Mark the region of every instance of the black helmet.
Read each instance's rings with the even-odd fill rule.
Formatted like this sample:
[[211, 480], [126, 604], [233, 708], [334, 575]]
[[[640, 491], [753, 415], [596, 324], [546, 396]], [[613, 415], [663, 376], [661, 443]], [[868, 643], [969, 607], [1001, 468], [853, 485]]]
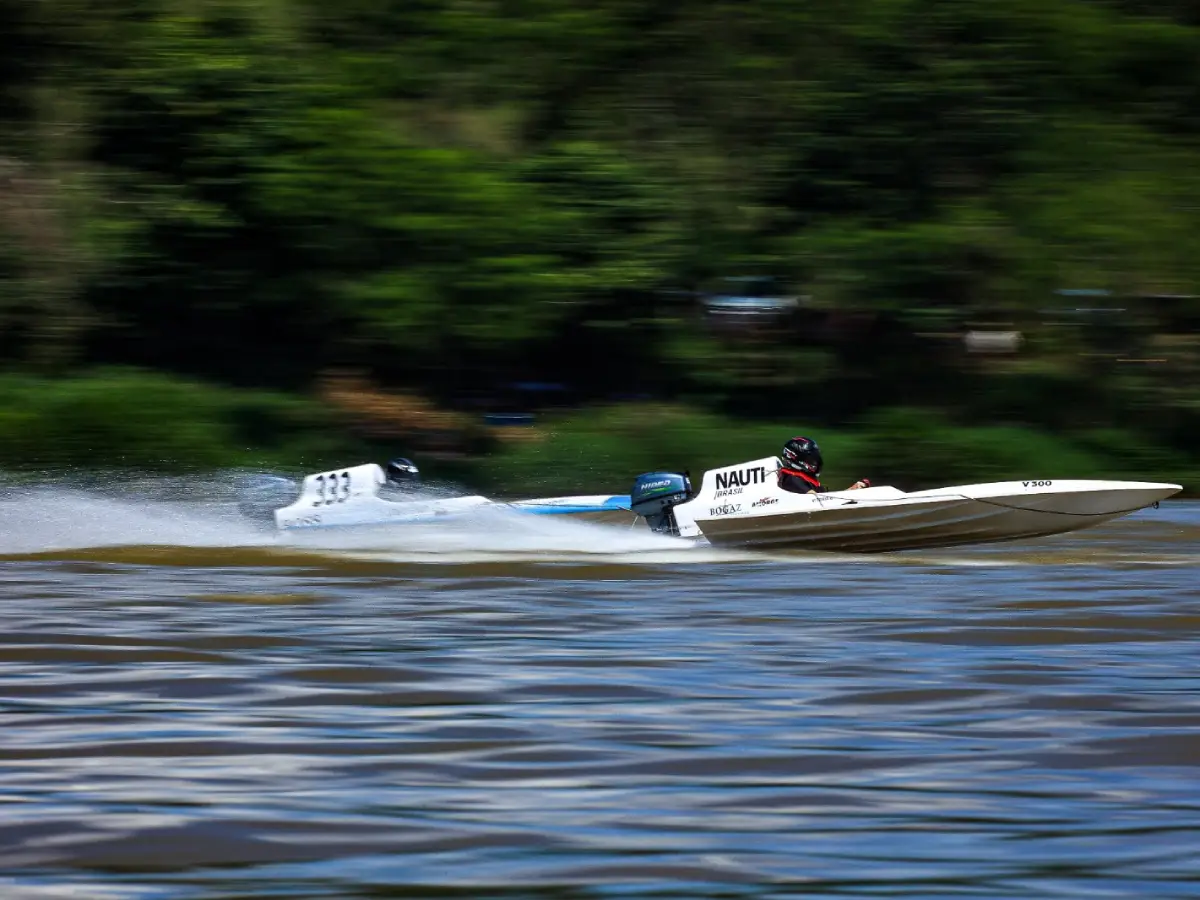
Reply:
[[784, 446], [781, 455], [786, 466], [814, 476], [819, 475], [823, 463], [821, 454], [817, 443], [809, 437], [798, 436], [790, 439]]
[[388, 483], [394, 485], [406, 485], [420, 481], [419, 470], [408, 458], [397, 458], [388, 462], [386, 469], [386, 478]]

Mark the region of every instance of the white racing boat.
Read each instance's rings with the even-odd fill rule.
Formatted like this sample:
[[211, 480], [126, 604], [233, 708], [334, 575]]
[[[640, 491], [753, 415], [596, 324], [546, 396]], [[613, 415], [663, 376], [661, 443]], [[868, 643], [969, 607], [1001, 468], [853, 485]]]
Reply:
[[1149, 507], [1181, 491], [1180, 484], [1090, 480], [1032, 480], [955, 486], [908, 493], [886, 486], [804, 495], [787, 492], [777, 485], [778, 458], [770, 457], [705, 472], [697, 491], [686, 473], [658, 472], [638, 476], [629, 495], [586, 495], [500, 502], [479, 495], [419, 500], [400, 490], [388, 497], [389, 481], [380, 465], [368, 464], [309, 475], [300, 486], [280, 478], [259, 484], [241, 506], [246, 515], [269, 517], [280, 531], [431, 523], [495, 508], [539, 515], [557, 515], [628, 527], [641, 522], [654, 532], [726, 546], [772, 549], [796, 548], [845, 552], [875, 552], [956, 546], [1045, 536], [1083, 529]]
[[1039, 537], [1082, 529], [1152, 506], [1182, 490], [1178, 484], [1087, 480], [1032, 480], [955, 486], [907, 493], [887, 486], [800, 495], [778, 487], [778, 459], [771, 457], [705, 472], [699, 490], [694, 492], [685, 473], [652, 473], [640, 476], [633, 487], [631, 507], [656, 531], [691, 538], [706, 538], [710, 544], [762, 548], [800, 548], [846, 552], [873, 552], [944, 547]]
[[[409, 485], [398, 486], [389, 480], [379, 465], [371, 463], [308, 475], [298, 487], [292, 480], [262, 475], [247, 486], [239, 506], [243, 514], [252, 519], [269, 520], [281, 531], [416, 524], [477, 513], [486, 508], [508, 509], [531, 514], [568, 516], [594, 522], [629, 525], [635, 520], [628, 495], [588, 495], [501, 502], [477, 495], [442, 498], [419, 498]], [[404, 460], [407, 469], [415, 476], [417, 468]]]

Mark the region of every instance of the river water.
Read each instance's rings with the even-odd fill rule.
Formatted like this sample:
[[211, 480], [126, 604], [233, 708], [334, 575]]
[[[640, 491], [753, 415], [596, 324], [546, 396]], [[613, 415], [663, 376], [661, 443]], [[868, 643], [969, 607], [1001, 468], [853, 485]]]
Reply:
[[284, 546], [215, 509], [58, 488], [37, 489], [0, 501], [0, 898], [206, 898], [978, 897], [1200, 898], [1200, 504], [1174, 502], [1074, 536], [986, 548], [867, 557], [719, 552], [637, 532], [503, 515], [382, 540]]

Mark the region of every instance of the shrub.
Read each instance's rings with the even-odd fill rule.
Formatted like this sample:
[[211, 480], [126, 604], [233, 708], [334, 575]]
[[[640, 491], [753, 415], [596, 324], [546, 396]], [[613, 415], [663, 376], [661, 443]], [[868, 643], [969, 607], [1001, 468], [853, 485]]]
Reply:
[[60, 467], [160, 471], [210, 470], [238, 465], [300, 463], [310, 458], [324, 458], [351, 449], [339, 430], [325, 421], [319, 405], [303, 399], [262, 393], [249, 393], [132, 369], [103, 369], [56, 380], [11, 375], [0, 380], [0, 465], [10, 469], [40, 469]]
[[533, 492], [543, 494], [603, 491], [626, 492], [637, 473], [656, 470], [689, 470], [697, 477], [706, 469], [777, 454], [787, 438], [797, 433], [810, 433], [821, 443], [833, 480], [854, 480], [846, 460], [851, 440], [844, 435], [824, 432], [803, 424], [750, 423], [670, 405], [652, 404], [626, 404], [580, 410], [543, 426], [543, 441], [510, 446], [487, 462], [480, 474], [488, 489], [510, 493]]

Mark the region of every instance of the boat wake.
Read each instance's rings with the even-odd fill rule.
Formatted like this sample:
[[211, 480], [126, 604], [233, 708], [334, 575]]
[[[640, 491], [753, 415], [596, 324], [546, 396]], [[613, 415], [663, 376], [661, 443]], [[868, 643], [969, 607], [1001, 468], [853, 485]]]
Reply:
[[[769, 552], [716, 548], [638, 529], [516, 512], [504, 507], [485, 507], [449, 521], [280, 533], [246, 521], [234, 504], [238, 471], [204, 479], [128, 478], [99, 483], [81, 477], [57, 476], [20, 484], [0, 478], [0, 559], [44, 557], [214, 565], [326, 564], [335, 560], [433, 564], [584, 562], [617, 565], [787, 563], [968, 567], [1061, 565], [1066, 564], [1193, 565], [1200, 561], [1195, 549], [1200, 538], [1200, 505], [1176, 502], [1074, 535], [951, 551], [853, 555], [801, 551]], [[455, 493], [449, 485], [426, 485], [414, 499], [431, 499]], [[154, 552], [127, 553], [129, 548], [154, 548]]]
[[0, 495], [0, 554], [6, 556], [124, 546], [229, 547], [270, 546], [272, 536], [241, 519], [233, 506], [184, 498], [161, 499], [176, 486], [164, 479], [159, 483], [140, 480], [99, 487], [83, 487], [65, 478], [46, 483], [8, 487]]
[[[642, 529], [628, 529], [516, 512], [492, 506], [445, 522], [277, 533], [243, 519], [232, 500], [238, 472], [226, 477], [182, 482], [165, 478], [133, 478], [99, 486], [61, 477], [34, 484], [7, 485], [0, 489], [0, 558], [84, 552], [93, 560], [99, 550], [134, 547], [257, 550], [262, 563], [278, 562], [279, 555], [335, 556], [395, 562], [451, 563], [524, 560], [541, 561], [584, 559], [642, 563], [731, 561], [751, 555], [716, 550]], [[446, 486], [429, 486], [427, 499], [446, 495]]]

